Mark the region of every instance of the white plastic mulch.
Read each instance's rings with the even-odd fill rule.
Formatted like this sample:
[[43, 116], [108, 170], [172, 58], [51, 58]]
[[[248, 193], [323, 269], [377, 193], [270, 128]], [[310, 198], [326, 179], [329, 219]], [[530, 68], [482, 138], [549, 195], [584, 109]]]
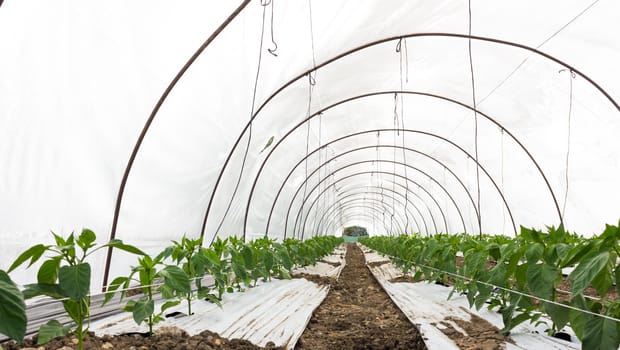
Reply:
[[[189, 317], [168, 318], [154, 326], [154, 330], [164, 326], [174, 326], [182, 329], [192, 336], [206, 330], [213, 331], [226, 338], [241, 338], [263, 347], [269, 342], [292, 349], [303, 332], [313, 313], [327, 295], [329, 286], [320, 286], [304, 278], [288, 280], [280, 280], [274, 279], [270, 282], [260, 283], [255, 287], [247, 289], [243, 292], [225, 293], [220, 307], [207, 301], [195, 300], [192, 304], [193, 315]], [[122, 313], [91, 323], [90, 330], [99, 335], [109, 334], [114, 335], [133, 332], [144, 332], [148, 330], [146, 324], [136, 325], [130, 313]], [[316, 266], [295, 269], [294, 274], [299, 272], [337, 278], [344, 265], [344, 250], [340, 249], [331, 256], [322, 259], [331, 262], [342, 262], [339, 266], [319, 262]], [[167, 313], [176, 311], [187, 313], [186, 302], [176, 307], [169, 309]], [[159, 310], [158, 304], [155, 311]]]
[[[466, 296], [454, 294], [450, 300], [447, 299], [452, 288], [425, 282], [405, 283], [400, 282], [392, 283], [388, 281], [393, 278], [402, 276], [402, 272], [388, 262], [381, 265], [369, 266], [370, 270], [391, 298], [409, 319], [412, 323], [417, 325], [424, 338], [429, 350], [459, 349], [454, 342], [439, 329], [440, 322], [452, 324], [456, 330], [460, 328], [446, 317], [460, 318], [470, 322], [472, 314], [479, 316], [500, 329], [504, 327], [501, 315], [484, 307], [480, 310], [470, 309]], [[506, 343], [505, 348], [511, 350], [515, 349], [534, 350], [563, 349], [577, 350], [582, 347], [570, 329], [564, 330], [572, 336], [572, 342], [562, 340], [546, 335], [545, 331], [548, 327], [543, 324], [537, 326], [527, 323], [523, 323], [511, 330], [510, 337], [515, 344]], [[390, 260], [366, 249], [365, 254], [368, 263]], [[462, 329], [460, 333], [466, 333]]]

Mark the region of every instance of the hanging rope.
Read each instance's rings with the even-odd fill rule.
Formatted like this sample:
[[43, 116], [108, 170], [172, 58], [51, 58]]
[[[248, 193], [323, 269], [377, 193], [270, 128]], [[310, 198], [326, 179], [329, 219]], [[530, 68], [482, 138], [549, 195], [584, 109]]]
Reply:
[[[252, 138], [252, 124], [251, 121], [248, 130], [248, 139], [244, 153], [240, 171], [237, 180], [236, 184], [227, 206], [225, 212], [220, 221], [213, 237], [212, 236], [211, 244], [218, 235], [229, 212], [240, 185], [249, 151]], [[256, 72], [253, 89], [250, 117], [250, 122], [254, 114], [256, 101], [257, 89], [261, 67], [264, 38], [265, 25], [266, 11], [266, 7], [270, 2], [265, 3], [261, 2], [263, 9], [262, 17], [260, 41], [258, 53], [258, 60]]]
[[[312, 77], [312, 73], [309, 73], [308, 76], [308, 100], [306, 117], [307, 121], [306, 138], [306, 142], [305, 155], [306, 155], [304, 163], [305, 163], [305, 178], [308, 179], [308, 157], [309, 151], [310, 129], [310, 119], [308, 119], [311, 113], [312, 95], [315, 82]], [[305, 181], [304, 186], [303, 197], [305, 200], [307, 193], [307, 187], [308, 181]], [[301, 230], [302, 239], [303, 241], [304, 228], [299, 227], [299, 230]], [[302, 202], [301, 212], [303, 212], [304, 202]]]
[[278, 48], [278, 46], [275, 40], [274, 31], [274, 14], [275, 0], [270, 0], [271, 6], [271, 10], [270, 29], [271, 41], [273, 45], [273, 48], [268, 48], [268, 52], [277, 58], [278, 54], [276, 52]]
[[[397, 50], [399, 54], [399, 70], [400, 90], [404, 91], [403, 72], [403, 65], [405, 68], [405, 79], [408, 83], [408, 59], [407, 40], [402, 38], [398, 41]], [[407, 160], [405, 146], [405, 141], [404, 100], [403, 94], [400, 97], [401, 116], [402, 136], [402, 148], [403, 166], [405, 178], [408, 178], [407, 170]], [[409, 229], [409, 217], [407, 208], [408, 206], [408, 197], [409, 187], [408, 180], [404, 183], [406, 188], [405, 195], [405, 201], [404, 205], [405, 213], [405, 233], [407, 233]], [[401, 50], [401, 44], [404, 49], [405, 50]]]
[[[468, 33], [470, 37], [468, 40], [468, 52], [471, 77], [472, 100], [474, 112], [474, 133], [475, 155], [475, 160], [477, 164], [479, 160], [478, 141], [478, 119], [476, 99], [475, 80], [472, 53], [472, 41], [471, 37], [472, 33], [472, 21], [471, 0], [468, 0]], [[482, 234], [481, 206], [480, 203], [480, 180], [479, 167], [476, 167], [477, 202], [478, 211], [477, 215], [479, 232], [480, 238]]]
[[[568, 106], [567, 129], [567, 144], [565, 162], [565, 190], [564, 201], [562, 209], [562, 217], [565, 218], [565, 212], [567, 203], [567, 199], [569, 190], [569, 162], [570, 150], [571, 128], [571, 121], [573, 98], [573, 81], [576, 77], [576, 74], [571, 70], [567, 72], [569, 72], [569, 102]], [[566, 69], [563, 69], [558, 72], [561, 73], [567, 71]]]
[[[501, 146], [501, 183], [500, 190], [503, 196], [504, 192], [504, 130], [500, 128]], [[502, 234], [505, 235], [504, 226], [505, 228], [506, 216], [506, 212], [505, 207], [502, 211], [503, 217]]]

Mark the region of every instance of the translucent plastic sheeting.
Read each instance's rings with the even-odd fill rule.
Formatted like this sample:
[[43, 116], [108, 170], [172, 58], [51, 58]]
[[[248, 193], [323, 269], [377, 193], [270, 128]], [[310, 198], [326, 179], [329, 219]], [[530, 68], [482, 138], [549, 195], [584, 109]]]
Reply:
[[[286, 237], [307, 237], [319, 233], [338, 233], [341, 227], [355, 223], [369, 227], [377, 234], [385, 233], [387, 224], [377, 225], [386, 212], [405, 221], [397, 231], [514, 233], [514, 226], [559, 225], [561, 213], [567, 228], [588, 236], [619, 219], [614, 199], [620, 195], [617, 135], [620, 130], [619, 96], [620, 24], [616, 19], [620, 4], [615, 1], [534, 1], [496, 2], [488, 0], [466, 1], [360, 1], [236, 2], [191, 1], [173, 5], [159, 1], [109, 2], [105, 4], [6, 0], [0, 9], [0, 168], [0, 240], [0, 268], [6, 268], [19, 252], [35, 242], [51, 242], [49, 230], [64, 234], [90, 226], [104, 242], [111, 237], [119, 188], [126, 172], [127, 181], [119, 206], [115, 236], [154, 253], [182, 234], [205, 237], [207, 245], [214, 237], [234, 235]], [[409, 187], [397, 191], [417, 193], [421, 215], [380, 195], [371, 195], [381, 203], [337, 209], [334, 217], [326, 213], [330, 204], [342, 203], [340, 188], [362, 191], [372, 185], [396, 189], [400, 184]], [[147, 130], [130, 171], [124, 172], [133, 148], [161, 94], [194, 51], [237, 9], [241, 8], [174, 86]], [[133, 259], [116, 251], [111, 258], [110, 275], [124, 274]], [[106, 258], [103, 253], [92, 257], [95, 290], [101, 285]], [[32, 282], [32, 276], [20, 270], [13, 277], [20, 283]], [[446, 189], [416, 170], [386, 162], [401, 162], [424, 171]], [[317, 170], [298, 195], [294, 195], [309, 174]], [[354, 150], [375, 145], [409, 148], [389, 148]], [[420, 226], [406, 222], [416, 216]], [[317, 222], [325, 213], [328, 224]]]

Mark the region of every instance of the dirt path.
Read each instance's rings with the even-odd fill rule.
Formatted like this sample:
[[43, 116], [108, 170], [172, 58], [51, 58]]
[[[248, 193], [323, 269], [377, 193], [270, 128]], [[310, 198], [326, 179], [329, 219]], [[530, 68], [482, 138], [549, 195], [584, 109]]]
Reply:
[[371, 349], [427, 349], [418, 331], [394, 304], [376, 281], [366, 266], [363, 254], [355, 244], [348, 244], [345, 267], [342, 272], [338, 281], [333, 285], [327, 297], [314, 313], [308, 326], [297, 344], [296, 349]]

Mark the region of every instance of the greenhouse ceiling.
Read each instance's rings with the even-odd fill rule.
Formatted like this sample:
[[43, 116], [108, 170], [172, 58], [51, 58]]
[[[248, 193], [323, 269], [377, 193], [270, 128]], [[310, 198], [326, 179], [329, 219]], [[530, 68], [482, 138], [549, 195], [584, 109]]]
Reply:
[[[523, 226], [561, 225], [587, 236], [601, 231], [606, 223], [616, 223], [619, 216], [620, 174], [620, 39], [620, 2], [612, 0], [580, 1], [409, 1], [186, 1], [173, 4], [161, 1], [61, 2], [9, 0], [0, 3], [0, 168], [0, 233], [3, 270], [30, 244], [51, 241], [50, 230], [64, 235], [88, 226], [102, 239], [117, 238], [155, 252], [183, 233], [210, 242], [217, 236], [300, 238], [339, 233], [346, 225], [366, 226], [372, 235], [419, 232], [423, 234], [468, 232], [513, 235]], [[101, 275], [127, 266], [122, 253], [98, 254], [93, 268]]]

